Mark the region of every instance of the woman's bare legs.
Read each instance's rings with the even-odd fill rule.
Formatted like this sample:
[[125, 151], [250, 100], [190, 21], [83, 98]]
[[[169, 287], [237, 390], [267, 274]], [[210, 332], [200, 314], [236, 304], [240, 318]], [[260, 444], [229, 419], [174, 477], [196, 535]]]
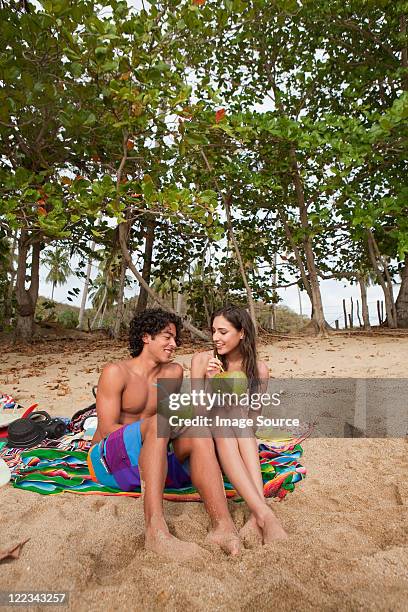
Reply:
[[[238, 493], [245, 501], [251, 511], [250, 521], [254, 522], [261, 531], [264, 544], [277, 539], [287, 538], [286, 533], [278, 520], [266, 503], [263, 494], [263, 485], [261, 489], [261, 479], [257, 449], [254, 445], [255, 440], [248, 438], [238, 439], [234, 437], [227, 437], [223, 438], [214, 438], [220, 463], [223, 470]], [[241, 454], [242, 447], [245, 456], [252, 454], [248, 459], [249, 467]], [[257, 463], [255, 474], [255, 451]]]
[[240, 454], [251, 477], [262, 499], [264, 499], [263, 488], [263, 483], [259, 460], [258, 447], [255, 436], [250, 436], [252, 437], [237, 438], [239, 450]]
[[[237, 438], [239, 451], [255, 486], [264, 502], [263, 483], [259, 460], [258, 448], [256, 438], [252, 437]], [[239, 532], [243, 541], [247, 546], [252, 547], [261, 543], [263, 539], [262, 531], [259, 527], [252, 511], [249, 518]]]

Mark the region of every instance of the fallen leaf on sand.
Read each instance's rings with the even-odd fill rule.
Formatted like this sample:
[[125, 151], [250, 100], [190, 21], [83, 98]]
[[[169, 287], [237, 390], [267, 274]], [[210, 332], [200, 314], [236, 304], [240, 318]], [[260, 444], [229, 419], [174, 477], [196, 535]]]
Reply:
[[18, 559], [22, 550], [23, 546], [31, 539], [29, 538], [8, 549], [0, 551], [0, 563], [6, 560], [11, 559]]
[[167, 602], [170, 598], [170, 593], [166, 591], [162, 590], [156, 597], [156, 602], [162, 604]]

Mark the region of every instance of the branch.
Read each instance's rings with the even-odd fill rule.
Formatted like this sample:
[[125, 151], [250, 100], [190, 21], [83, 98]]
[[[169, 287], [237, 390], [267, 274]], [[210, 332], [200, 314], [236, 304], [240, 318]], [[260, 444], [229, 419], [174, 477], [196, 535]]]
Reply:
[[117, 180], [116, 185], [118, 191], [120, 189], [119, 188], [122, 176], [123, 170], [125, 166], [128, 154], [127, 144], [128, 138], [128, 134], [127, 130], [123, 130], [122, 152], [123, 152], [120, 164], [117, 173]]
[[212, 175], [214, 183], [224, 203], [226, 213], [228, 230], [232, 241], [238, 262], [241, 275], [246, 290], [251, 319], [255, 329], [255, 333], [257, 333], [257, 325], [255, 309], [251, 287], [249, 285], [243, 262], [238, 243], [236, 239], [232, 224], [230, 207], [231, 195], [225, 197], [221, 190], [217, 180], [213, 174], [212, 169], [204, 152], [202, 149], [200, 149], [201, 155], [209, 172]]
[[[127, 239], [128, 223], [124, 222], [119, 224], [119, 240], [123, 256], [128, 266], [140, 284], [145, 290], [151, 298], [165, 310], [177, 315], [176, 311], [163, 302], [153, 289], [150, 287], [136, 268], [133, 262], [127, 246]], [[207, 341], [211, 340], [208, 335], [197, 328], [187, 321], [183, 319], [183, 324], [186, 329], [201, 339]]]
[[379, 39], [372, 31], [361, 28], [358, 24], [351, 20], [338, 20], [334, 22], [340, 25], [357, 32], [363, 37], [367, 39], [376, 42], [394, 61], [398, 61], [394, 54], [394, 50], [388, 45]]
[[300, 252], [291, 232], [288, 221], [284, 212], [278, 207], [278, 214], [284, 228], [286, 236], [290, 244], [295, 255], [296, 260], [299, 271], [306, 290], [311, 299], [311, 290], [309, 281]]

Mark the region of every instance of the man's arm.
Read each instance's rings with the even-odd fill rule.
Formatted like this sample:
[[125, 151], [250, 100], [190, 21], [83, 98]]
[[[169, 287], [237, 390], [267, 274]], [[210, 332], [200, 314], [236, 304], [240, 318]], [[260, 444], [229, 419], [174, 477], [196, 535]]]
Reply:
[[170, 363], [172, 364], [167, 364], [164, 370], [158, 377], [158, 379], [167, 379], [166, 386], [166, 390], [169, 394], [172, 393], [179, 393], [183, 380], [183, 374], [184, 376], [183, 368], [180, 364], [176, 363]]
[[101, 437], [102, 438], [115, 431], [123, 426], [120, 422], [122, 395], [125, 385], [125, 378], [121, 367], [117, 364], [109, 364], [104, 368], [99, 380], [98, 384], [96, 402], [96, 407], [98, 419], [98, 430]]
[[158, 402], [156, 407], [157, 413], [157, 427], [160, 432], [160, 437], [166, 437], [170, 438], [171, 430], [169, 422], [169, 406], [168, 399], [170, 395], [179, 393], [183, 380], [183, 368], [180, 364], [174, 363], [166, 365], [162, 370], [157, 378], [158, 392], [157, 396]]

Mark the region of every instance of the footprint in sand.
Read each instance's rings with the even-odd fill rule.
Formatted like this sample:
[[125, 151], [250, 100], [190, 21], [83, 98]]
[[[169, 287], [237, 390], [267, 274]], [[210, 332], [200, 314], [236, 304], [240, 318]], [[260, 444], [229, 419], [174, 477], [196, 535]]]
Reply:
[[394, 484], [393, 487], [395, 499], [396, 504], [400, 506], [404, 505], [404, 502], [400, 487], [396, 484]]
[[102, 500], [97, 500], [92, 504], [92, 508], [96, 511], [98, 512], [100, 509], [106, 505], [106, 501]]
[[108, 536], [101, 552], [90, 551], [88, 554], [89, 559], [87, 561], [91, 578], [96, 584], [113, 585], [117, 584], [116, 576], [122, 569], [127, 568], [134, 558], [136, 552], [144, 550], [144, 534], [123, 539], [123, 544], [118, 547], [116, 542], [114, 547]]

